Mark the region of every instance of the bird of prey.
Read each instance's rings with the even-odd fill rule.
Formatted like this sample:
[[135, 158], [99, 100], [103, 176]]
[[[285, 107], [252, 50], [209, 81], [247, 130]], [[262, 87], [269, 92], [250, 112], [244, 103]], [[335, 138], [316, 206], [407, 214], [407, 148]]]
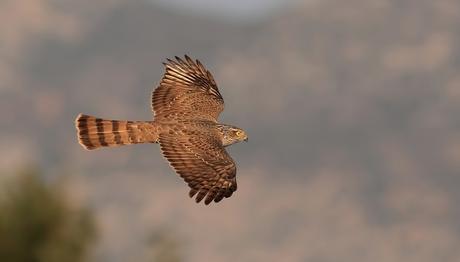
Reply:
[[225, 149], [225, 147], [241, 141], [247, 141], [248, 137], [244, 131], [236, 126], [218, 123], [218, 117], [224, 108], [224, 101], [211, 74], [198, 60], [194, 61], [185, 54], [185, 59], [176, 56], [174, 60], [168, 59], [165, 63], [165, 72], [162, 79], [157, 88], [153, 91], [151, 100], [154, 117], [152, 121], [131, 121], [109, 120], [83, 114], [79, 114], [75, 121], [76, 125], [79, 143], [86, 149], [91, 150], [99, 148], [142, 143], [158, 143], [164, 156], [177, 173], [184, 179], [191, 189], [188, 195], [192, 198], [196, 195], [195, 199], [197, 203], [204, 199], [205, 205], [230, 197], [237, 188], [235, 163]]

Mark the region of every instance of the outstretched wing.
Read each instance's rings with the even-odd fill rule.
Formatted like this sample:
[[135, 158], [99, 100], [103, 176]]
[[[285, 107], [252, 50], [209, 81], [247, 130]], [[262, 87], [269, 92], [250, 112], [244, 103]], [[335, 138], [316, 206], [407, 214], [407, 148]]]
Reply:
[[207, 120], [216, 122], [219, 115], [224, 110], [224, 101], [211, 74], [198, 60], [194, 61], [186, 55], [184, 60], [176, 56], [176, 61], [168, 59], [165, 65], [166, 71], [158, 87], [153, 91], [152, 98], [152, 108], [157, 119], [171, 119], [184, 120], [188, 119], [201, 120]]
[[229, 198], [237, 188], [236, 177], [236, 165], [217, 138], [207, 133], [199, 133], [195, 132], [189, 134], [185, 133], [181, 136], [169, 134], [161, 134], [159, 139], [162, 152], [176, 172], [184, 179], [191, 189], [189, 194], [190, 198], [196, 196], [197, 203], [204, 199], [206, 205], [212, 201], [217, 202], [221, 201], [224, 197]]

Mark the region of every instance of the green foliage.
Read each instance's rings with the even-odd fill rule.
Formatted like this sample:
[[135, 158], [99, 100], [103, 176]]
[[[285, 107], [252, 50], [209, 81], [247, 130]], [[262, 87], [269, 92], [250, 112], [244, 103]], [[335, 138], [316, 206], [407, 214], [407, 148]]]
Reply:
[[72, 207], [60, 191], [56, 185], [47, 185], [35, 171], [28, 171], [16, 175], [12, 180], [2, 184], [0, 188], [0, 261], [35, 262], [82, 261], [91, 241], [94, 237], [95, 231], [94, 223], [90, 212], [84, 209]]

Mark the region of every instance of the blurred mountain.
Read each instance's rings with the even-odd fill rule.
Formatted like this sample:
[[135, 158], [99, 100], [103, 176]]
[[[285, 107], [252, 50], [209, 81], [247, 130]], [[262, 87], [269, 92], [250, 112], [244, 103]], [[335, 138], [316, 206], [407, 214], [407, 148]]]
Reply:
[[[460, 209], [456, 204], [460, 199], [457, 188], [460, 183], [460, 53], [457, 47], [460, 40], [460, 2], [453, 0], [300, 1], [296, 5], [253, 23], [233, 23], [213, 18], [176, 13], [145, 1], [63, 2], [40, 0], [24, 6], [17, 1], [6, 1], [0, 9], [0, 17], [16, 30], [1, 23], [0, 32], [8, 41], [0, 43], [0, 116], [2, 120], [0, 147], [1, 166], [9, 168], [27, 161], [38, 163], [51, 170], [65, 166], [83, 174], [78, 182], [91, 203], [99, 207], [101, 220], [106, 222], [100, 256], [127, 260], [137, 251], [150, 223], [174, 224], [190, 238], [189, 260], [228, 260], [237, 253], [239, 260], [282, 260], [289, 253], [288, 260], [345, 261], [453, 261], [460, 256], [456, 247], [460, 242]], [[162, 158], [155, 146], [145, 145], [92, 152], [84, 152], [76, 142], [73, 120], [79, 112], [117, 119], [150, 119], [150, 93], [163, 74], [161, 62], [167, 57], [185, 54], [198, 58], [212, 71], [226, 102], [223, 122], [237, 125], [249, 131], [250, 143], [229, 148], [239, 166], [239, 190], [236, 196], [217, 208], [204, 209], [194, 206], [186, 196], [187, 191]], [[213, 238], [216, 229], [227, 237]], [[132, 228], [126, 228], [126, 223], [135, 224]]]

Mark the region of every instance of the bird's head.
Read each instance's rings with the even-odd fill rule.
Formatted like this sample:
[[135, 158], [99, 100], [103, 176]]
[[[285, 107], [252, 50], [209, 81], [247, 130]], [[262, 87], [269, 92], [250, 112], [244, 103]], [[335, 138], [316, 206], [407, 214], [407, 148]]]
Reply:
[[248, 137], [244, 130], [234, 126], [224, 125], [222, 125], [219, 129], [221, 132], [223, 137], [222, 141], [224, 146], [232, 145], [232, 144], [243, 141], [248, 141]]

